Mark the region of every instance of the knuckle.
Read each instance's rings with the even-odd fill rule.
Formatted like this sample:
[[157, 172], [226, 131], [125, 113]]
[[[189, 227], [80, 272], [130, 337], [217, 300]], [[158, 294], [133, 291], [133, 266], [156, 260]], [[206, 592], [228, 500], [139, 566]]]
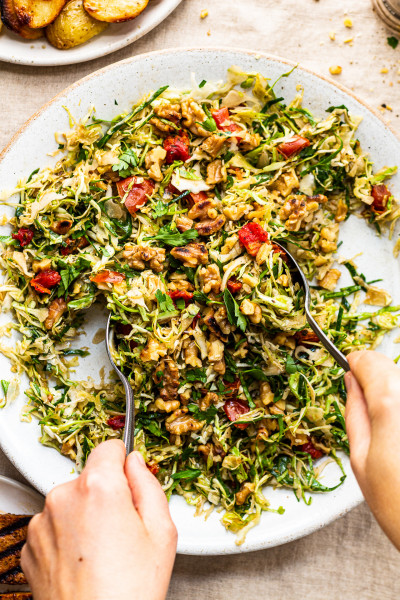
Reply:
[[80, 483], [82, 487], [83, 492], [90, 495], [94, 494], [99, 496], [103, 496], [108, 495], [113, 493], [116, 487], [114, 478], [108, 477], [106, 478], [104, 474], [100, 470], [94, 469], [88, 469], [80, 478]]

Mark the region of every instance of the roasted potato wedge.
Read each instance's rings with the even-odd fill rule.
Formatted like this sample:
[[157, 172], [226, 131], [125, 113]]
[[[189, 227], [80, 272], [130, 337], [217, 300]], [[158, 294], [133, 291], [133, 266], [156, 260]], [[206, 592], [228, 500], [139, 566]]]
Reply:
[[1, 16], [2, 21], [6, 27], [15, 33], [26, 39], [32, 40], [37, 39], [43, 35], [43, 29], [32, 29], [28, 27], [21, 22], [18, 17], [15, 9], [14, 0], [0, 0], [0, 4]]
[[133, 19], [139, 15], [144, 10], [148, 4], [149, 0], [84, 0], [84, 7], [89, 14], [94, 18], [101, 21], [112, 22], [121, 22]]
[[53, 23], [46, 28], [46, 35], [49, 42], [58, 49], [65, 50], [77, 46], [86, 42], [103, 31], [109, 24], [103, 23], [92, 18], [85, 10], [83, 6], [83, 0], [70, 0]]
[[22, 24], [34, 29], [45, 27], [54, 21], [60, 13], [67, 0], [14, 0], [15, 9], [18, 18]]

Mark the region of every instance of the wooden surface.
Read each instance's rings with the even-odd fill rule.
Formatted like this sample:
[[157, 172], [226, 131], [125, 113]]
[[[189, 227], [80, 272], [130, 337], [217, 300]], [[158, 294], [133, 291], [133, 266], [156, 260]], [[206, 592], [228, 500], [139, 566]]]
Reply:
[[[387, 43], [388, 34], [372, 11], [368, 0], [202, 0], [183, 0], [181, 6], [159, 27], [136, 43], [112, 55], [87, 63], [59, 68], [32, 68], [0, 63], [0, 149], [31, 114], [63, 88], [93, 71], [130, 56], [162, 48], [192, 46], [231, 46], [263, 51], [291, 59], [329, 77], [329, 66], [340, 65], [343, 73], [336, 78], [375, 108], [380, 108], [385, 118], [400, 132], [400, 46], [393, 50]], [[204, 558], [181, 556], [177, 559], [168, 600], [260, 600], [270, 598], [276, 600], [394, 600], [400, 597], [400, 557], [382, 533], [365, 504], [330, 526], [303, 539], [274, 549], [245, 555]], [[21, 476], [0, 452], [0, 473], [21, 480]], [[345, 28], [344, 17], [352, 18], [353, 28]], [[201, 10], [208, 10], [209, 14], [204, 20], [200, 19]]]

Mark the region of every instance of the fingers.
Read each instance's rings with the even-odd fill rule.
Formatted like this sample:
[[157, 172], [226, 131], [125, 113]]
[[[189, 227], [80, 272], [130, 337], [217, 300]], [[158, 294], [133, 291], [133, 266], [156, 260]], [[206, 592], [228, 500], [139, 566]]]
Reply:
[[370, 416], [372, 420], [383, 415], [388, 407], [392, 408], [397, 404], [400, 409], [400, 370], [391, 359], [379, 353], [370, 351], [364, 351], [352, 353], [348, 356], [352, 374], [353, 374], [357, 380], [364, 394]]
[[88, 458], [85, 469], [95, 469], [100, 468], [103, 470], [112, 470], [116, 469], [123, 471], [126, 455], [125, 446], [121, 440], [109, 440], [102, 443], [91, 452]]
[[361, 486], [365, 477], [366, 464], [371, 438], [371, 428], [366, 401], [361, 388], [356, 379], [352, 373], [345, 374], [345, 382], [348, 396], [346, 406], [346, 426], [350, 447], [351, 464], [354, 472]]
[[171, 528], [171, 535], [175, 536], [174, 527], [171, 520], [167, 499], [158, 481], [149, 471], [142, 456], [139, 452], [133, 452], [127, 457], [125, 467], [125, 473], [131, 490], [133, 502], [146, 528], [150, 531], [165, 531], [165, 528]]

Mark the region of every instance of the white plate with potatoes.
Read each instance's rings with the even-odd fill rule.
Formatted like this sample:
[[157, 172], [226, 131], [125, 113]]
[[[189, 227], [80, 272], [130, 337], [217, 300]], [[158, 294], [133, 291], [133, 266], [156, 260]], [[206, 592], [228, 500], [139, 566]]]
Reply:
[[45, 66], [54, 66], [78, 63], [94, 59], [109, 54], [126, 46], [143, 36], [163, 21], [183, 0], [0, 0], [0, 61], [26, 65]]

